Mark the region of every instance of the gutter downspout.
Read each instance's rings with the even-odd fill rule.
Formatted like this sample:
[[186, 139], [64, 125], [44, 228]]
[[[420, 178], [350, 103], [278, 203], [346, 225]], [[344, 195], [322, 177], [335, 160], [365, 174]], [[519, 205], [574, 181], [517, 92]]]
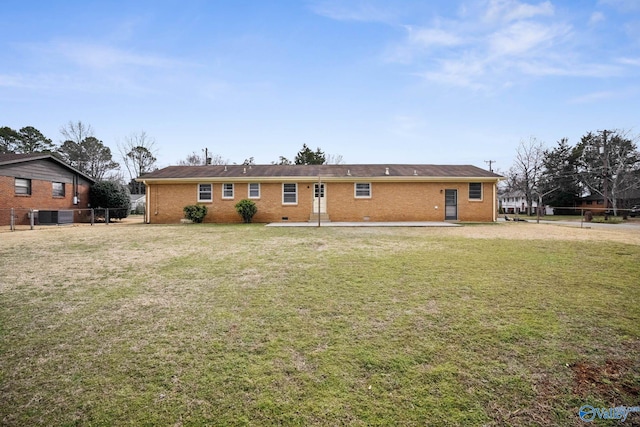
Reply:
[[149, 187], [146, 182], [147, 181], [142, 181], [145, 186], [145, 223], [148, 224], [150, 223], [150, 192]]
[[496, 181], [493, 185], [493, 222], [497, 222], [497, 193], [496, 191], [497, 187], [497, 183]]

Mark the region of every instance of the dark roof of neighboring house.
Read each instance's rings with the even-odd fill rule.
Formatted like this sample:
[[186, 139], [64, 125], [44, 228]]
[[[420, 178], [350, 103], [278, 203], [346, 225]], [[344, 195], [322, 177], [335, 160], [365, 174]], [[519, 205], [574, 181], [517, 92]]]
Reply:
[[[640, 199], [640, 189], [630, 189], [623, 191], [619, 192], [617, 199], [619, 200], [630, 199]], [[604, 196], [596, 193], [597, 194], [593, 194], [579, 198], [578, 200], [593, 201], [604, 200]]]
[[301, 178], [343, 178], [406, 177], [450, 178], [476, 178], [501, 179], [501, 176], [489, 171], [470, 165], [385, 164], [358, 164], [344, 165], [339, 165], [213, 165], [191, 166], [170, 166], [144, 175], [138, 180], [206, 178], [274, 178], [278, 177]]
[[60, 159], [49, 153], [28, 153], [24, 154], [6, 153], [4, 154], [0, 154], [0, 166], [5, 165], [21, 163], [38, 160], [48, 160], [57, 163], [63, 167], [70, 170], [79, 175], [91, 183], [95, 183], [95, 179], [74, 168]]

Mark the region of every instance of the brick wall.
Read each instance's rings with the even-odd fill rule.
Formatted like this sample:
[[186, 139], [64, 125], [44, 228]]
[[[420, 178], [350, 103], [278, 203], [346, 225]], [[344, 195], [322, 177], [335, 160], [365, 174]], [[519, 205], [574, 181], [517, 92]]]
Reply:
[[[492, 221], [494, 213], [493, 192], [494, 183], [483, 183], [483, 201], [469, 201], [468, 196], [468, 183], [407, 182], [397, 183], [373, 182], [371, 186], [371, 199], [354, 198], [354, 183], [327, 182], [325, 186], [327, 211], [331, 221], [444, 221], [445, 215], [444, 200], [444, 189], [458, 189], [458, 221]], [[281, 222], [285, 216], [291, 222], [308, 221], [313, 209], [313, 185], [315, 181], [299, 181], [298, 186], [298, 205], [282, 205], [282, 183], [260, 183], [261, 197], [253, 200], [259, 209], [253, 219], [254, 222]], [[198, 184], [154, 184], [148, 189], [149, 201], [149, 217], [151, 223], [179, 223], [183, 216], [183, 207], [192, 204], [198, 204]], [[213, 183], [213, 202], [201, 203], [208, 207], [208, 214], [204, 221], [210, 223], [228, 223], [241, 222], [241, 218], [236, 212], [234, 207], [237, 202], [248, 197], [248, 183], [234, 183], [234, 199], [223, 199], [222, 194], [222, 183]]]
[[73, 204], [73, 184], [69, 183], [65, 183], [65, 197], [53, 197], [52, 192], [52, 182], [46, 181], [31, 179], [31, 195], [15, 195], [15, 177], [0, 176], [0, 225], [10, 225], [10, 209], [14, 207], [14, 213], [16, 217], [15, 222], [18, 225], [23, 224], [29, 224], [28, 212], [32, 209], [37, 210], [48, 210], [81, 209], [87, 208], [89, 196], [89, 185], [79, 185], [78, 190], [80, 202], [77, 206]]

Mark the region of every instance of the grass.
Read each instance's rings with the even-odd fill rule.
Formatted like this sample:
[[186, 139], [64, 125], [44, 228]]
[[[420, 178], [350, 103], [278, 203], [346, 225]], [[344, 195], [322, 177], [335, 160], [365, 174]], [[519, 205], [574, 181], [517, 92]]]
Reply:
[[619, 224], [624, 222], [622, 218], [620, 217], [616, 217], [613, 216], [609, 217], [594, 217], [591, 222], [598, 223], [602, 223]]
[[[576, 414], [582, 403], [597, 406], [637, 405], [640, 392], [640, 305], [637, 298], [640, 273], [640, 244], [603, 239], [605, 232], [527, 224], [446, 229], [394, 228], [268, 228], [258, 225], [213, 226], [209, 225], [169, 226], [119, 225], [51, 229], [5, 234], [0, 242], [0, 422], [4, 425], [408, 425], [583, 425]], [[567, 238], [539, 238], [558, 229]], [[528, 229], [535, 237], [504, 237]], [[627, 423], [640, 422], [640, 414], [630, 414]], [[582, 240], [587, 232], [599, 241]]]

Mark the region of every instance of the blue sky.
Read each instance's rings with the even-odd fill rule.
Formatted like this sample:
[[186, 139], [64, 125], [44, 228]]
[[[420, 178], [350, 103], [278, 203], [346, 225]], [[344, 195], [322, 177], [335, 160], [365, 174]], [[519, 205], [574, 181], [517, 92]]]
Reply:
[[640, 134], [640, 0], [584, 0], [354, 1], [346, 0], [274, 1], [260, 0], [52, 1], [4, 0], [2, 7], [3, 24], [0, 28], [0, 126], [34, 126], [58, 143], [60, 126], [79, 120], [93, 127], [97, 137], [114, 150], [130, 133], [144, 131], [155, 140], [160, 168], [206, 148], [234, 164], [254, 156], [256, 163], [270, 163], [282, 155], [292, 159], [303, 143], [341, 157], [348, 163], [407, 163], [472, 164], [486, 168], [485, 160], [495, 160], [498, 170], [507, 171], [519, 142], [534, 137], [552, 147], [563, 136], [575, 144], [586, 131], [618, 128]]

